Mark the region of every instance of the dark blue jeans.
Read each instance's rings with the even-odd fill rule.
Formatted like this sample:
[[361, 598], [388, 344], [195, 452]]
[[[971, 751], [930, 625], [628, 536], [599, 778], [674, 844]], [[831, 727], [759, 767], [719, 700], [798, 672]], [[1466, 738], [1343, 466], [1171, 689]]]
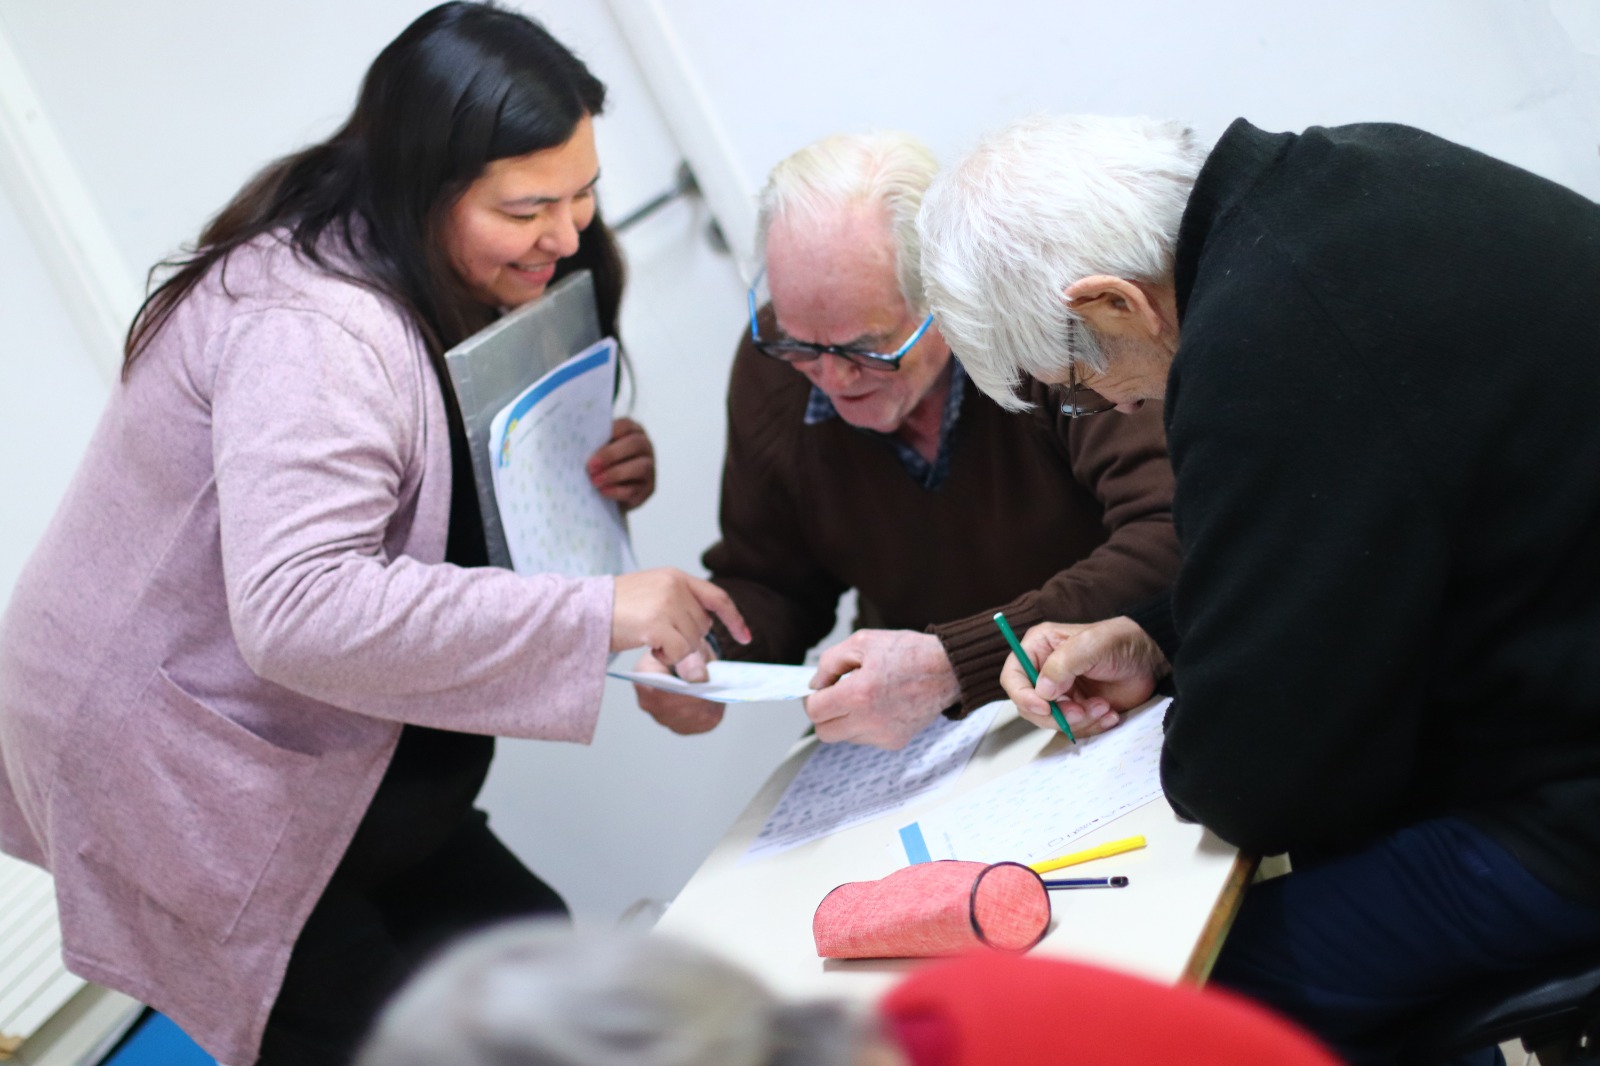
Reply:
[[[1406, 1018], [1460, 987], [1592, 944], [1600, 945], [1600, 911], [1571, 901], [1541, 884], [1497, 842], [1459, 818], [1445, 818], [1408, 827], [1361, 850], [1251, 887], [1212, 974], [1212, 981], [1263, 1002], [1313, 1031], [1355, 1066], [1392, 1066], [1398, 1062], [1393, 1032]], [[1490, 1066], [1504, 1061], [1496, 1048], [1458, 1060], [1461, 1066]]]

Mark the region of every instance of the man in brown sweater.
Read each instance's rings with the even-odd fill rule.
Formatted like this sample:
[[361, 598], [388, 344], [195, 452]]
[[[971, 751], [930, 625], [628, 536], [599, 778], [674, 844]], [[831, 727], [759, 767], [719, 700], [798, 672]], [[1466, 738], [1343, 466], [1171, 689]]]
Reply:
[[[1008, 650], [991, 617], [1001, 609], [1020, 631], [1046, 618], [1089, 621], [1112, 617], [1166, 588], [1179, 562], [1170, 516], [1171, 479], [1158, 408], [1128, 418], [1070, 420], [1040, 385], [1038, 414], [1010, 414], [975, 391], [928, 314], [920, 280], [915, 214], [937, 167], [929, 149], [903, 134], [826, 138], [777, 165], [762, 195], [759, 227], [772, 303], [753, 315], [734, 362], [728, 402], [729, 432], [721, 499], [721, 539], [703, 558], [714, 581], [731, 593], [755, 636], [749, 645], [722, 640], [721, 651], [745, 660], [796, 663], [833, 628], [840, 594], [858, 589], [857, 630], [822, 655], [807, 711], [821, 739], [899, 748], [943, 711], [956, 716], [1003, 696], [997, 677]], [[703, 732], [721, 721], [721, 705], [639, 687], [640, 706], [677, 732]], [[1112, 713], [1099, 721], [1072, 720], [1073, 730], [1091, 733], [1116, 723]]]

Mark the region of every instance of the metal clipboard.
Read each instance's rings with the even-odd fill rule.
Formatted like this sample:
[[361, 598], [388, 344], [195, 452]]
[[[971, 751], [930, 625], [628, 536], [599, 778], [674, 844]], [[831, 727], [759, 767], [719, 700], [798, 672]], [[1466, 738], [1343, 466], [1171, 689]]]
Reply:
[[550, 287], [541, 297], [509, 313], [445, 353], [445, 362], [460, 406], [471, 455], [475, 486], [482, 516], [488, 559], [492, 565], [512, 569], [512, 562], [494, 492], [488, 443], [491, 423], [495, 415], [527, 387], [562, 362], [601, 339], [591, 274], [578, 270]]

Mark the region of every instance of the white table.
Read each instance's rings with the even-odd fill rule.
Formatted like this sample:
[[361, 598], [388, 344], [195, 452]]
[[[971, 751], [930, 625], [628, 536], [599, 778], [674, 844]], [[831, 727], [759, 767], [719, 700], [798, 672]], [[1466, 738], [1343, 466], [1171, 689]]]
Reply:
[[[823, 960], [816, 956], [811, 927], [813, 911], [826, 894], [840, 883], [880, 878], [899, 866], [891, 847], [897, 829], [922, 812], [1025, 764], [1047, 747], [1068, 741], [1019, 719], [1007, 702], [953, 789], [784, 853], [748, 863], [739, 862], [786, 787], [818, 744], [814, 737], [799, 741], [667, 910], [656, 930], [696, 943], [752, 971], [784, 997], [877, 998], [916, 960]], [[1056, 876], [1128, 875], [1129, 888], [1052, 892], [1053, 918], [1050, 931], [1034, 952], [1096, 963], [1169, 983], [1204, 980], [1256, 864], [1199, 826], [1180, 822], [1165, 800], [1158, 800], [1072, 841], [1070, 851], [1142, 833], [1149, 841], [1145, 849], [1067, 869]]]

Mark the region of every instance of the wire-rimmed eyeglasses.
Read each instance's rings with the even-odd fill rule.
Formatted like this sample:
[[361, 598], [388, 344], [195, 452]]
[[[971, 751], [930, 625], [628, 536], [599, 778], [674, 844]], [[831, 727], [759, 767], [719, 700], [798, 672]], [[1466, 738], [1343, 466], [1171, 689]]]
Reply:
[[1117, 404], [1086, 388], [1079, 379], [1076, 363], [1069, 364], [1067, 389], [1061, 407], [1061, 413], [1070, 418], [1078, 418], [1107, 412], [1115, 408]]
[[763, 354], [787, 363], [810, 362], [825, 354], [832, 354], [865, 369], [884, 371], [898, 371], [900, 362], [930, 328], [933, 322], [932, 313], [928, 314], [918, 327], [898, 349], [891, 353], [881, 353], [851, 346], [827, 345], [805, 342], [787, 338], [763, 339], [759, 332], [757, 290], [764, 274], [764, 267], [756, 276], [747, 294], [752, 344]]

